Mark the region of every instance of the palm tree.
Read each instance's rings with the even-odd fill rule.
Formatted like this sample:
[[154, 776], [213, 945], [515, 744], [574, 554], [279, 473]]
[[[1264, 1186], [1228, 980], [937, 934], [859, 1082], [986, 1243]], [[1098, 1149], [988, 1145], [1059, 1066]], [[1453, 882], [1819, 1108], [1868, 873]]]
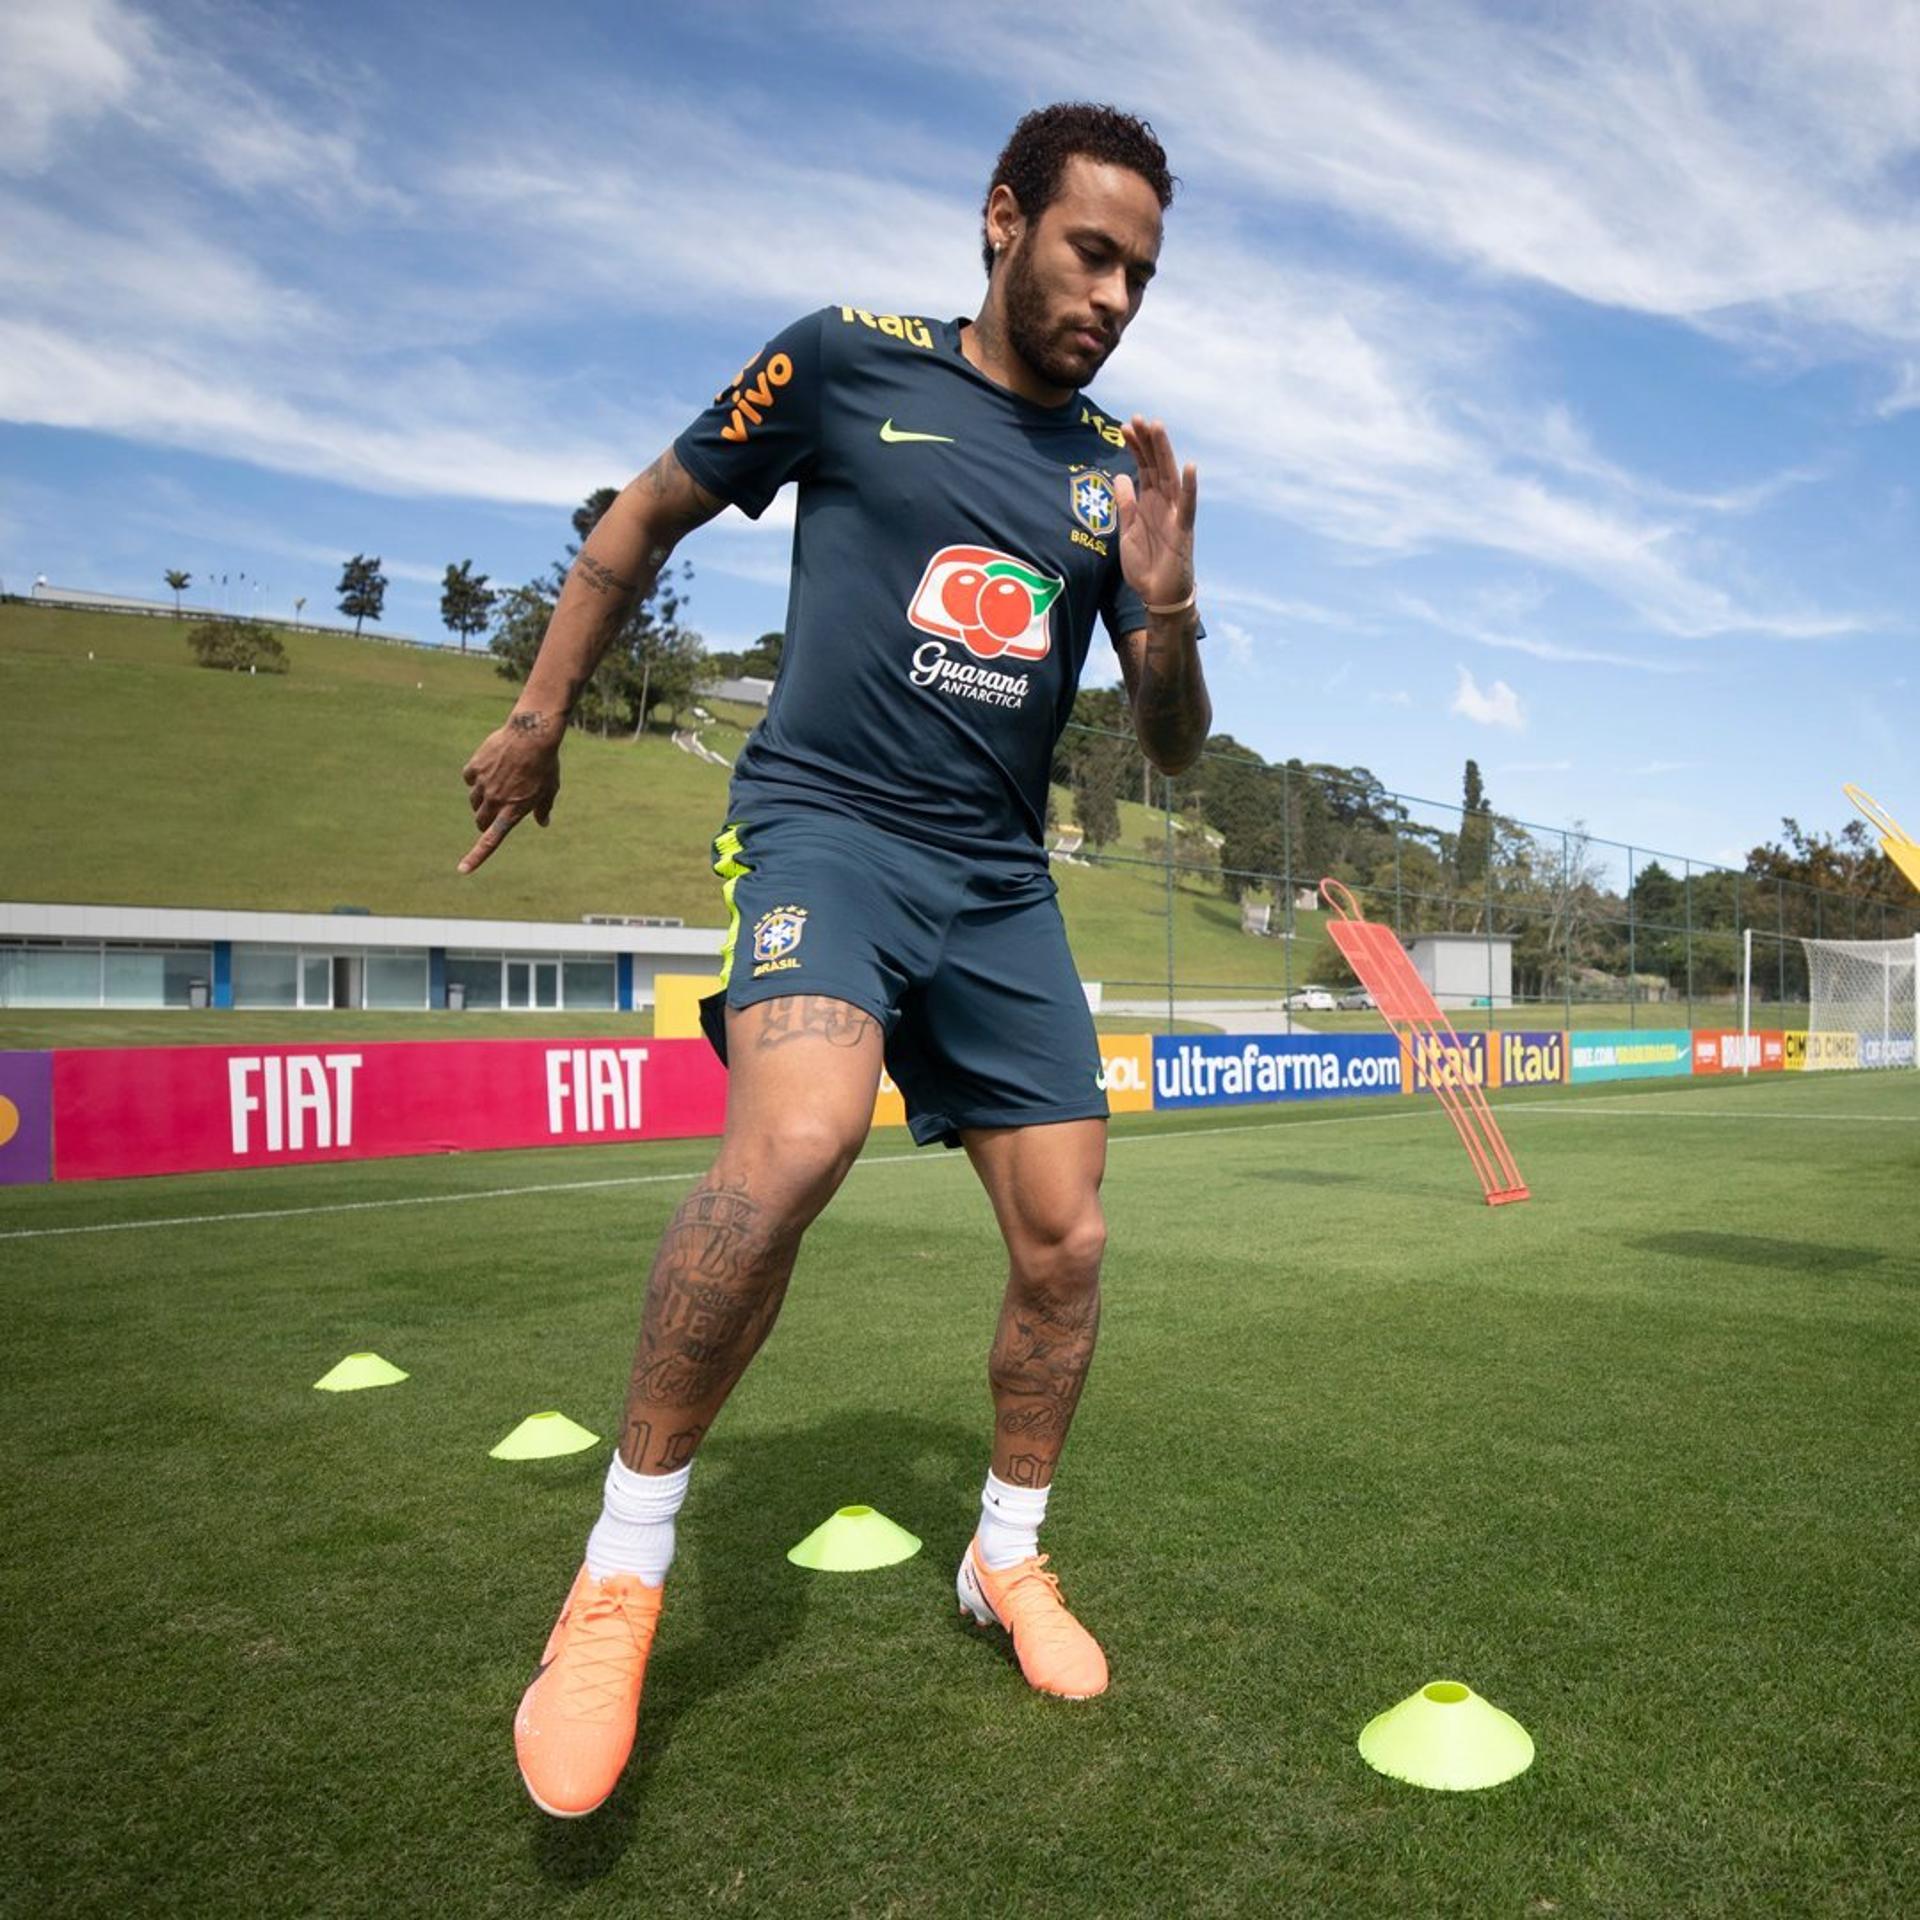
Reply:
[[176, 620], [181, 616], [180, 594], [191, 584], [191, 574], [183, 570], [167, 570], [164, 575], [167, 585], [174, 591], [176, 604]]

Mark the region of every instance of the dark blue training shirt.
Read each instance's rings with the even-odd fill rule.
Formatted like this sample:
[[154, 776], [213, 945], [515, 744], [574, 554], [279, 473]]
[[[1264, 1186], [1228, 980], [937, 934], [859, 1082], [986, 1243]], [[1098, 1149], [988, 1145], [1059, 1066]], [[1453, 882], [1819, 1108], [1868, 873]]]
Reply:
[[960, 352], [961, 323], [828, 306], [779, 333], [674, 443], [680, 463], [699, 484], [757, 519], [785, 481], [799, 484], [783, 661], [767, 714], [736, 762], [732, 815], [761, 820], [795, 805], [828, 809], [958, 851], [1029, 856], [1042, 840], [1052, 752], [1071, 710], [1097, 611], [1114, 641], [1149, 624], [1140, 599], [1122, 580], [1113, 476], [1136, 471], [1116, 423], [1083, 394], [1052, 410], [1025, 401], [980, 374]]

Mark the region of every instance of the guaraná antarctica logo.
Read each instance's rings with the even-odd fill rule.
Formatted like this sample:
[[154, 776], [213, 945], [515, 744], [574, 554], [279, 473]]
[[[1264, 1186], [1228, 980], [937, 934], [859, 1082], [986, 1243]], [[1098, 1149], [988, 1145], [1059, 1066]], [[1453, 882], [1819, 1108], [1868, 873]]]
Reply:
[[1047, 657], [1051, 644], [1049, 611], [1063, 590], [1064, 581], [1046, 575], [1009, 554], [973, 545], [950, 545], [939, 550], [929, 562], [908, 607], [909, 623], [923, 632], [960, 643], [978, 658], [1036, 661]]

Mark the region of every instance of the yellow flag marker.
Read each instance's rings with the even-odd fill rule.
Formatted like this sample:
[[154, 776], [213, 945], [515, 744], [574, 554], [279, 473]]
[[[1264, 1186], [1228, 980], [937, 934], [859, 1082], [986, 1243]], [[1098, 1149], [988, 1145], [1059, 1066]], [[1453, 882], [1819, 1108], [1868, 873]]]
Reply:
[[490, 1457], [505, 1460], [528, 1460], [549, 1458], [572, 1454], [597, 1444], [598, 1437], [559, 1411], [550, 1410], [527, 1417], [490, 1451]]
[[852, 1505], [839, 1509], [786, 1554], [790, 1562], [812, 1570], [846, 1572], [872, 1570], [902, 1561], [918, 1553], [923, 1542], [868, 1505]]
[[1535, 1758], [1534, 1742], [1520, 1723], [1458, 1682], [1443, 1680], [1431, 1683], [1370, 1721], [1359, 1736], [1358, 1747], [1363, 1758], [1378, 1771], [1418, 1787], [1447, 1791], [1479, 1790], [1499, 1784], [1523, 1772]]
[[335, 1392], [352, 1391], [395, 1384], [406, 1380], [410, 1376], [373, 1352], [361, 1352], [346, 1356], [313, 1385], [316, 1390]]

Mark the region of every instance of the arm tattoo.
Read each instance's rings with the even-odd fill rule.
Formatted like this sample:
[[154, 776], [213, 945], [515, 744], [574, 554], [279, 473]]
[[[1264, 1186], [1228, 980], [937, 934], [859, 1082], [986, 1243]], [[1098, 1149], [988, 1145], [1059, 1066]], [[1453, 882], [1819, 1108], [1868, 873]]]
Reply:
[[1157, 726], [1178, 713], [1182, 703], [1176, 676], [1179, 663], [1177, 647], [1150, 633], [1143, 648], [1135, 712], [1141, 722], [1150, 726]]
[[514, 731], [529, 735], [542, 735], [550, 730], [551, 722], [546, 714], [536, 711], [521, 711], [511, 715], [507, 724]]
[[846, 1002], [823, 996], [792, 996], [768, 1002], [766, 1015], [755, 1043], [760, 1050], [777, 1047], [796, 1039], [819, 1036], [835, 1047], [854, 1048], [861, 1044], [869, 1032], [877, 1031], [878, 1024], [870, 1015]]
[[1147, 757], [1165, 771], [1178, 773], [1190, 764], [1204, 742], [1211, 712], [1188, 624], [1184, 622], [1179, 630], [1167, 634], [1152, 626], [1142, 632], [1138, 657], [1123, 675], [1127, 683], [1136, 734]]
[[575, 575], [582, 578], [587, 585], [603, 593], [617, 593], [624, 594], [632, 592], [634, 584], [620, 577], [589, 554], [581, 553], [577, 559], [573, 570]]

